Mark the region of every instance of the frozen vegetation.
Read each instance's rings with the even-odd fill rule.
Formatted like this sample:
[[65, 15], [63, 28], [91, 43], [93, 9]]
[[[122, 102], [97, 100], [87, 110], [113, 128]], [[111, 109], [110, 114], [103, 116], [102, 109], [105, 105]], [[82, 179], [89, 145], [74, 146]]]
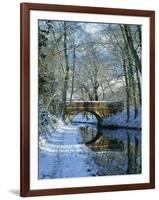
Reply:
[[116, 127], [123, 128], [132, 128], [141, 129], [141, 110], [140, 108], [138, 112], [138, 116], [134, 119], [134, 114], [133, 109], [131, 106], [130, 113], [130, 117], [128, 122], [127, 119], [127, 114], [126, 110], [123, 111], [105, 118], [103, 121], [103, 126], [106, 127], [113, 127], [118, 128]]

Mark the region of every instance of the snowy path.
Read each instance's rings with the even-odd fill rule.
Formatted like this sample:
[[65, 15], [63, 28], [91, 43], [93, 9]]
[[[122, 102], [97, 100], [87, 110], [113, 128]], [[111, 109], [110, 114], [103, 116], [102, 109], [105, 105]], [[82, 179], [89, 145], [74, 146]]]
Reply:
[[91, 158], [90, 151], [86, 145], [82, 144], [82, 140], [78, 127], [72, 126], [65, 126], [62, 128], [57, 129], [56, 133], [54, 133], [49, 136], [45, 139], [42, 139], [40, 145], [39, 161], [40, 169], [39, 178], [45, 178], [74, 177], [95, 176], [97, 172], [97, 168], [95, 163], [93, 159]]

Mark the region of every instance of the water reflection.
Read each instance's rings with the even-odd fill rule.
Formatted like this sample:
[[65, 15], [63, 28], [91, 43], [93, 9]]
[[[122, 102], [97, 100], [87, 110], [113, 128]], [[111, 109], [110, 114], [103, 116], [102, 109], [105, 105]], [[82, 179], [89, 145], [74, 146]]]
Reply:
[[108, 175], [131, 174], [137, 174], [141, 173], [141, 131], [139, 130], [127, 129], [100, 129], [100, 133], [97, 129], [95, 125], [87, 125], [89, 124], [83, 125], [83, 124], [79, 126], [79, 127], [83, 141], [92, 152], [92, 154], [90, 154], [98, 167], [98, 170], [97, 175], [99, 176]]

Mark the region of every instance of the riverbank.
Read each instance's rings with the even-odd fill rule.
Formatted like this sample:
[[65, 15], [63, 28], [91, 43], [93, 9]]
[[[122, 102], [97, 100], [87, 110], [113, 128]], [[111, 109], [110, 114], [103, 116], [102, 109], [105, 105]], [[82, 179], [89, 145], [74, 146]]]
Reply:
[[105, 117], [103, 121], [103, 127], [106, 128], [125, 128], [141, 130], [141, 109], [139, 109], [138, 115], [134, 120], [134, 116], [133, 109], [131, 106], [130, 113], [130, 117], [128, 123], [127, 120], [127, 113], [125, 109], [123, 112], [121, 112], [117, 113], [108, 117]]

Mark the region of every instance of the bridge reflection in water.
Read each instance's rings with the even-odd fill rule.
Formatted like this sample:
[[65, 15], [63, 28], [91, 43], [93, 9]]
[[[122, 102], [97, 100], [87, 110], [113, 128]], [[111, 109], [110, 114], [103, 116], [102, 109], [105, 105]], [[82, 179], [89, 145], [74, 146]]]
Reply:
[[[93, 159], [98, 167], [98, 171], [97, 175], [100, 176], [106, 175], [129, 174], [137, 174], [141, 173], [141, 132], [140, 130], [118, 129], [100, 129], [100, 134], [98, 133], [98, 129], [95, 125], [89, 124], [82, 124], [80, 125], [78, 124], [81, 134], [83, 141], [92, 152], [92, 155]], [[96, 138], [96, 139], [93, 143], [94, 138]], [[76, 125], [76, 123], [73, 124]]]

